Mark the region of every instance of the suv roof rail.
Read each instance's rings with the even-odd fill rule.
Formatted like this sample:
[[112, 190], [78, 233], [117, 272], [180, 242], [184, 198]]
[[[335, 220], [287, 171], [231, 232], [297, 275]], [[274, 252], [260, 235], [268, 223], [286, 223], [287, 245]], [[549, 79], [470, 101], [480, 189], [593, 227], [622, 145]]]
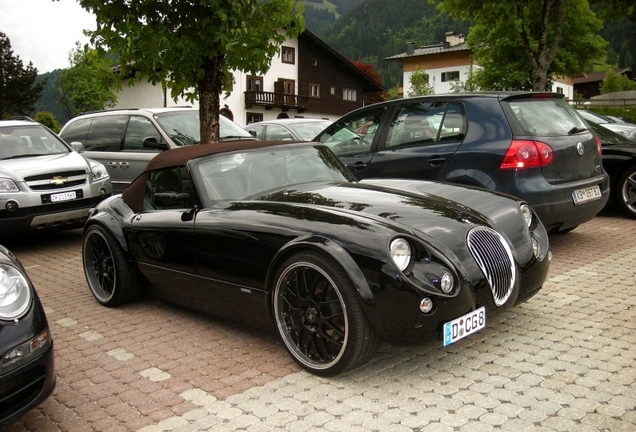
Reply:
[[[100, 113], [119, 111], [133, 110], [141, 110], [145, 108], [131, 107], [127, 107], [129, 108], [118, 108], [103, 110], [94, 110], [86, 111], [81, 113], [76, 116]], [[191, 105], [173, 105], [175, 106], [165, 107], [158, 107], [161, 108], [193, 108], [193, 106]], [[149, 109], [155, 109], [153, 108], [146, 108]]]
[[17, 116], [13, 116], [3, 119], [4, 120], [18, 120], [35, 122], [36, 121], [27, 116], [19, 115], [15, 115]]

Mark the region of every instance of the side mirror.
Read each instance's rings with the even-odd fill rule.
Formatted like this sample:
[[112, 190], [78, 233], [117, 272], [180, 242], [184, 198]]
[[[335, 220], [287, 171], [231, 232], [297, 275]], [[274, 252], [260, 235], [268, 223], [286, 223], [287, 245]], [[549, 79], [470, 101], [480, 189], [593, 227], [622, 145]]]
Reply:
[[250, 130], [248, 131], [250, 135], [251, 135], [255, 138], [257, 138], [257, 134], [256, 131], [252, 130]]
[[75, 141], [70, 143], [71, 147], [77, 152], [79, 153], [83, 153], [85, 150], [85, 146], [80, 142]]
[[165, 151], [170, 149], [169, 145], [165, 143], [159, 143], [155, 137], [146, 137], [143, 141], [143, 147]]

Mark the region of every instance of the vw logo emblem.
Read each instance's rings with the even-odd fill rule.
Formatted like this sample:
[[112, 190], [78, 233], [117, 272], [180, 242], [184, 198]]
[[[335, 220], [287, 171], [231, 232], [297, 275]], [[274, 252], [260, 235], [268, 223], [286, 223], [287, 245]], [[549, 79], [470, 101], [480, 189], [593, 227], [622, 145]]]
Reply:
[[584, 147], [582, 143], [583, 142], [578, 142], [576, 146], [577, 152], [581, 157], [584, 153]]

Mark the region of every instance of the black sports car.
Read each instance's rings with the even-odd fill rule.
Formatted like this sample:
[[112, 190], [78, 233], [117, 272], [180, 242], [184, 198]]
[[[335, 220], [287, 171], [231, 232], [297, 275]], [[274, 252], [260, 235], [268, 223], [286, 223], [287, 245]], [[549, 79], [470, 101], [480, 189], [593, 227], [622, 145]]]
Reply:
[[0, 246], [0, 355], [2, 355], [0, 362], [0, 427], [4, 426], [44, 401], [53, 392], [56, 382], [54, 367], [54, 354], [53, 343], [44, 310], [35, 290], [19, 260], [6, 247]]
[[358, 182], [327, 146], [315, 143], [245, 141], [186, 147], [164, 152], [153, 159], [142, 174], [120, 195], [107, 199], [92, 212], [85, 227], [82, 252], [86, 279], [94, 297], [104, 306], [115, 306], [140, 298], [145, 287], [161, 298], [231, 319], [246, 321], [271, 318], [291, 356], [306, 370], [324, 376], [341, 373], [362, 365], [371, 357], [382, 340], [394, 344], [416, 343], [440, 334], [446, 346], [485, 327], [488, 315], [526, 301], [541, 288], [548, 274], [550, 256], [547, 232], [536, 215], [525, 202], [490, 191], [442, 183], [408, 180], [367, 180]]

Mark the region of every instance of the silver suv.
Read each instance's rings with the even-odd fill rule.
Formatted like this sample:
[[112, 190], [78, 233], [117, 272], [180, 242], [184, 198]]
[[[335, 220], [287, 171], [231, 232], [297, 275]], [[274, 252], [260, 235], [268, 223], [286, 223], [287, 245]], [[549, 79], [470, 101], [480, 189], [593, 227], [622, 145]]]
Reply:
[[21, 120], [0, 120], [0, 235], [5, 235], [57, 228], [75, 228], [83, 225], [90, 209], [112, 194], [112, 188], [109, 176], [103, 164], [86, 159], [71, 148], [49, 129], [25, 117]]
[[[87, 113], [76, 117], [68, 121], [60, 132], [62, 138], [87, 157], [103, 163], [108, 169], [115, 193], [121, 193], [143, 170], [149, 161], [161, 151], [186, 145], [199, 144], [200, 138], [199, 109], [191, 107], [171, 107], [169, 108], [137, 109], [121, 109]], [[222, 141], [240, 139], [254, 139], [247, 131], [224, 116], [220, 116], [220, 136]]]

